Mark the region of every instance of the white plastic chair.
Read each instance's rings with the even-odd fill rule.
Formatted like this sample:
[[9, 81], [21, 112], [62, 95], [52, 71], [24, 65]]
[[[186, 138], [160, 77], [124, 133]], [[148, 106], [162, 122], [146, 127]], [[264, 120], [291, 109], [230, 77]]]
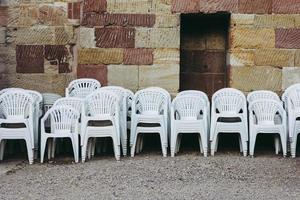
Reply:
[[288, 119], [289, 133], [290, 140], [291, 144], [291, 154], [294, 159], [296, 156], [296, 154], [297, 138], [300, 131], [300, 86], [298, 87], [294, 86], [292, 90], [291, 88], [288, 93], [287, 100]]
[[178, 96], [173, 100], [171, 110], [171, 156], [174, 157], [175, 153], [177, 153], [179, 149], [179, 145], [177, 139], [179, 133], [199, 133], [199, 141], [200, 149], [201, 153], [204, 153], [204, 156], [207, 157], [208, 145], [207, 121], [207, 105], [204, 99], [198, 96], [193, 95], [182, 95]]
[[[126, 91], [124, 88], [117, 86], [104, 86], [106, 87], [102, 87], [101, 90], [105, 90], [113, 92], [114, 94], [118, 96], [118, 97], [120, 112], [119, 118], [120, 122], [120, 136], [122, 148], [123, 155], [126, 156], [127, 156], [127, 126], [126, 128], [127, 122], [127, 96]], [[93, 152], [94, 150], [94, 146], [96, 145], [93, 145]]]
[[72, 97], [85, 98], [90, 94], [101, 87], [101, 86], [100, 82], [95, 79], [83, 78], [82, 79], [78, 79], [71, 81], [69, 85], [66, 89], [65, 92], [65, 96], [68, 97]]
[[230, 88], [225, 88], [216, 92], [212, 97], [211, 122], [210, 140], [211, 142], [211, 155], [214, 156], [214, 154], [217, 150], [218, 140], [218, 135], [220, 132], [225, 133], [240, 133], [240, 152], [243, 152], [243, 156], [247, 156], [248, 129], [247, 124], [248, 126], [247, 119], [247, 104], [245, 95], [240, 91], [236, 89]]
[[[9, 139], [25, 139], [26, 143], [29, 163], [32, 164], [34, 159], [34, 135], [33, 131], [34, 103], [31, 95], [27, 91], [18, 89], [16, 90], [9, 90], [4, 93], [0, 96], [0, 109], [1, 113], [0, 124], [0, 138], [1, 150], [0, 155], [1, 153], [0, 159], [3, 160], [4, 149], [4, 145], [2, 141]], [[8, 127], [11, 125], [13, 126], [15, 124], [22, 124], [25, 126], [15, 128], [13, 127]]]
[[[284, 158], [286, 156], [287, 148], [287, 144], [286, 139], [287, 141], [286, 128], [286, 113], [281, 103], [275, 100], [256, 100], [251, 102], [249, 106], [249, 119], [250, 141], [250, 155], [252, 156], [254, 155], [254, 151], [256, 139], [257, 134], [262, 133], [278, 133], [280, 136]], [[276, 115], [280, 115], [282, 120], [280, 124], [275, 121]]]
[[[70, 138], [72, 143], [75, 162], [78, 163], [79, 157], [78, 124], [79, 119], [78, 121], [80, 115], [79, 112], [70, 106], [54, 106], [49, 110], [48, 110], [44, 117], [41, 120], [41, 163], [43, 163], [46, 144], [48, 138]], [[49, 119], [50, 117], [51, 130], [52, 131], [48, 132], [45, 130], [45, 123], [48, 117]]]
[[[135, 150], [137, 143], [137, 138], [139, 133], [159, 133], [160, 135], [163, 156], [165, 157], [167, 156], [168, 136], [168, 131], [167, 133], [168, 128], [169, 108], [170, 95], [164, 90], [160, 88], [153, 88], [153, 87], [138, 91], [135, 95], [132, 105], [132, 111], [131, 132], [130, 136], [131, 152], [131, 157], [134, 157]], [[139, 126], [140, 123], [147, 124], [156, 124], [160, 126], [151, 127]]]
[[[84, 104], [84, 109], [85, 113], [83, 113], [82, 117], [82, 121], [81, 140], [83, 141], [82, 146], [82, 162], [85, 162], [88, 142], [89, 138], [107, 137], [111, 137], [113, 140], [114, 151], [116, 160], [120, 160], [120, 139], [119, 108], [119, 97], [110, 91], [104, 90], [98, 90], [87, 97]], [[91, 126], [89, 122], [95, 122], [110, 122], [104, 126]]]

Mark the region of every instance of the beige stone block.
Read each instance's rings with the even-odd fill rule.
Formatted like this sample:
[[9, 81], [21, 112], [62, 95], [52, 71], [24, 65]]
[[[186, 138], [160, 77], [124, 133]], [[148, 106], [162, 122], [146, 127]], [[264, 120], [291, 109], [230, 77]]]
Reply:
[[119, 86], [129, 89], [135, 92], [136, 91], [138, 90], [138, 86], [139, 80], [138, 82], [139, 76], [139, 66], [135, 65], [109, 65], [107, 66], [108, 70], [107, 78], [108, 80], [108, 85], [112, 85]]
[[135, 47], [142, 48], [179, 48], [180, 46], [180, 29], [178, 28], [137, 28], [136, 30]]
[[75, 44], [76, 42], [74, 36], [74, 28], [71, 26], [65, 26], [63, 27], [55, 27], [55, 44], [60, 45]]
[[152, 12], [153, 8], [152, 4], [152, 0], [107, 0], [107, 12], [112, 13], [143, 13], [143, 14]]
[[152, 0], [152, 12], [157, 13], [171, 14], [171, 4], [170, 0]]
[[50, 44], [55, 44], [55, 31], [54, 27], [42, 26], [36, 26], [34, 27], [26, 27], [18, 28], [15, 34], [16, 35], [16, 39], [15, 40], [17, 44], [41, 44], [39, 45], [47, 44], [52, 45]]
[[6, 41], [6, 28], [4, 27], [0, 27], [0, 44], [4, 44]]
[[230, 70], [230, 87], [236, 88], [241, 90], [245, 92], [248, 92], [256, 90], [269, 90], [277, 92], [281, 91], [282, 83], [282, 70], [279, 68], [267, 66], [257, 66], [253, 67], [231, 67]]
[[293, 15], [255, 15], [254, 24], [255, 27], [262, 28], [293, 28], [295, 25], [295, 20]]
[[254, 21], [255, 15], [253, 14], [231, 14], [231, 20], [230, 18], [231, 27], [253, 27], [254, 25]]
[[18, 27], [19, 25], [20, 17], [20, 13], [19, 9], [21, 9], [17, 6], [12, 6], [8, 7], [8, 13], [7, 26], [10, 27]]
[[153, 63], [156, 64], [179, 64], [180, 58], [180, 53], [179, 49], [171, 49], [159, 48], [154, 50], [154, 59]]
[[296, 50], [295, 53], [295, 67], [300, 67], [300, 50]]
[[139, 66], [139, 89], [140, 89], [152, 86], [156, 86], [161, 87], [169, 91], [170, 92], [177, 92], [179, 88], [179, 65], [177, 64], [167, 64], [163, 65], [143, 66]]
[[6, 46], [8, 45], [3, 44], [1, 45], [0, 46], [0, 74], [4, 73], [5, 74], [15, 74], [16, 72], [16, 50], [14, 46], [12, 45]]
[[80, 27], [79, 33], [80, 31], [80, 36], [79, 41], [81, 49], [82, 48], [92, 48], [96, 47], [95, 34], [95, 30], [94, 28], [90, 28]]
[[156, 18], [155, 27], [162, 28], [169, 28], [176, 27], [180, 26], [180, 15], [178, 14], [159, 14], [155, 16], [157, 17]]
[[255, 50], [255, 56], [254, 61], [255, 59], [255, 65], [260, 66], [267, 66], [286, 67], [293, 67], [294, 65], [295, 52], [294, 50], [278, 49], [259, 49]]
[[227, 55], [227, 65], [234, 66], [253, 66], [254, 64], [254, 51], [252, 50], [232, 50], [234, 51], [230, 51]]
[[231, 47], [232, 48], [243, 48], [247, 49], [260, 48], [274, 48], [275, 46], [275, 30], [273, 29], [269, 29], [261, 28], [263, 29], [243, 28], [235, 28], [230, 31]]
[[300, 83], [300, 68], [298, 67], [291, 67], [287, 68], [283, 68], [282, 71], [282, 90], [284, 90], [290, 86], [297, 83]]
[[81, 64], [121, 64], [123, 61], [123, 49], [116, 49], [118, 48], [110, 49], [105, 49], [94, 48], [90, 49], [79, 49], [78, 52], [78, 63]]
[[300, 14], [294, 14], [293, 17], [294, 15], [295, 24], [295, 28], [299, 28], [300, 26]]

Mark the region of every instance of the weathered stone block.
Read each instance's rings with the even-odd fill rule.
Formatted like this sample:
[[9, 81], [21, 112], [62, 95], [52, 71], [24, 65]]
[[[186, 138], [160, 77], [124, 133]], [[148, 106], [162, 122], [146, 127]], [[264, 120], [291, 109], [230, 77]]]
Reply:
[[299, 14], [300, 12], [300, 0], [283, 0], [285, 1], [279, 0], [273, 0], [273, 13], [290, 14]]
[[103, 86], [107, 85], [107, 66], [105, 65], [85, 65], [79, 64], [77, 68], [77, 78], [93, 78], [99, 81]]
[[123, 49], [102, 49], [94, 48], [92, 49], [79, 49], [78, 52], [78, 63], [81, 64], [121, 64], [123, 61]]
[[254, 51], [252, 50], [232, 50], [234, 51], [230, 51], [227, 55], [227, 65], [230, 66], [253, 66], [254, 64]]
[[180, 53], [179, 49], [171, 49], [159, 48], [154, 50], [154, 64], [179, 64], [180, 58]]
[[231, 20], [230, 18], [231, 27], [236, 27], [234, 26], [241, 27], [250, 27], [250, 28], [254, 26], [254, 21], [255, 15], [253, 14], [231, 14]]
[[139, 48], [179, 48], [180, 44], [180, 29], [178, 28], [154, 28], [150, 29], [146, 28], [137, 28], [136, 31], [135, 46]]
[[290, 86], [292, 85], [300, 82], [300, 68], [298, 67], [292, 67], [288, 68], [283, 68], [282, 71], [282, 90], [284, 90]]
[[295, 67], [300, 67], [300, 50], [296, 50], [295, 53]]
[[79, 2], [72, 2], [68, 3], [68, 18], [71, 19], [80, 19], [80, 13], [81, 3]]
[[153, 27], [155, 23], [155, 15], [153, 14], [110, 14], [86, 13], [83, 15], [83, 19], [81, 23], [84, 26], [92, 27], [97, 26], [124, 26], [129, 27], [127, 26], [140, 27]]
[[272, 0], [239, 0], [239, 6], [238, 11], [239, 13], [256, 14], [268, 14], [272, 13]]
[[90, 28], [80, 27], [79, 33], [80, 31], [79, 38], [79, 43], [81, 48], [92, 48], [96, 47], [95, 34], [95, 30], [94, 28]]
[[173, 13], [189, 13], [198, 12], [199, 8], [199, 0], [173, 0], [171, 9]]
[[275, 33], [274, 29], [262, 29], [242, 28], [235, 28], [230, 31], [230, 35], [231, 43], [230, 42], [231, 48], [243, 48], [247, 49], [260, 48], [274, 48], [275, 46]]
[[2, 44], [6, 43], [6, 28], [4, 27], [0, 27], [0, 44]]
[[39, 6], [39, 11], [38, 15], [39, 23], [46, 25], [62, 26], [66, 24], [67, 22], [67, 3], [56, 2], [58, 3], [50, 4], [43, 4]]
[[41, 45], [17, 45], [16, 48], [16, 55], [17, 65], [16, 72], [19, 73], [44, 73], [44, 47]]
[[156, 18], [155, 27], [162, 28], [171, 28], [180, 26], [180, 16], [177, 14], [158, 14], [160, 15], [156, 15]]
[[138, 82], [139, 77], [139, 73], [138, 70], [139, 66], [135, 65], [108, 65], [108, 85], [123, 86], [121, 87], [127, 88], [135, 92], [136, 91], [138, 90], [138, 86], [139, 80]]
[[231, 67], [230, 70], [230, 87], [236, 88], [241, 90], [245, 92], [248, 92], [256, 90], [270, 90], [278, 92], [281, 91], [282, 81], [282, 73], [281, 69], [273, 67], [265, 66], [260, 66], [258, 67]]
[[8, 6], [0, 6], [0, 26], [5, 26], [7, 25], [8, 15]]
[[267, 66], [286, 67], [293, 67], [294, 65], [295, 52], [294, 50], [274, 49], [258, 49], [256, 50], [255, 51], [255, 65], [260, 66]]
[[295, 21], [294, 16], [290, 15], [257, 15], [256, 14], [254, 23], [255, 27], [262, 28], [291, 28], [295, 26]]
[[46, 45], [45, 48], [45, 59], [49, 61], [51, 65], [56, 66], [58, 70], [58, 73], [69, 73], [71, 72], [71, 68], [69, 66], [69, 60], [71, 59], [71, 55], [70, 55], [67, 47], [63, 45]]
[[134, 48], [135, 38], [135, 29], [133, 28], [126, 28], [114, 27], [112, 28], [95, 28], [96, 46], [102, 48]]
[[74, 30], [72, 26], [66, 26], [62, 27], [55, 27], [55, 44], [59, 45], [74, 44], [77, 42], [75, 41], [74, 40]]
[[170, 92], [177, 92], [179, 88], [179, 65], [173, 64], [167, 64], [163, 65], [143, 66], [139, 66], [139, 89], [140, 89], [152, 86], [156, 86], [161, 87], [169, 91]]
[[225, 0], [200, 0], [199, 3], [199, 10], [200, 12], [209, 13], [213, 13], [222, 11], [226, 11], [232, 13], [236, 13], [238, 12], [239, 0], [229, 0], [231, 1]]
[[25, 27], [17, 29], [16, 34], [15, 42], [18, 44], [37, 44], [41, 45], [48, 44], [55, 44], [55, 31], [54, 27], [40, 26], [36, 27]]
[[124, 52], [124, 58], [123, 63], [127, 65], [149, 65], [153, 64], [153, 49], [125, 49]]
[[15, 8], [15, 11], [18, 12], [18, 22], [17, 26], [31, 26], [37, 24], [39, 21], [39, 9], [37, 5], [28, 4], [25, 4], [21, 5], [17, 8]]
[[105, 0], [84, 0], [83, 5], [83, 11], [84, 13], [89, 12], [105, 12], [107, 7], [107, 1]]
[[140, 13], [144, 14], [147, 13], [151, 13], [153, 9], [153, 0], [129, 0], [131, 1], [125, 0], [107, 0], [107, 12], [112, 13]]
[[300, 29], [276, 29], [276, 48], [299, 49], [300, 47], [300, 39], [299, 35], [300, 33]]

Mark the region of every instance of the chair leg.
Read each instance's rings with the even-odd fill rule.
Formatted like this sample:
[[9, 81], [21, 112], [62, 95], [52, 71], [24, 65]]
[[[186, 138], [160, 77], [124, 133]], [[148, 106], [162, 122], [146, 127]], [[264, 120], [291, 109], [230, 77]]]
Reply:
[[170, 143], [171, 149], [171, 157], [174, 157], [176, 152], [175, 152], [177, 147], [178, 141], [177, 143], [178, 138], [178, 134], [174, 131], [175, 132], [171, 133], [171, 139]]
[[71, 139], [73, 150], [74, 157], [75, 163], [78, 163], [78, 139], [73, 137], [69, 138]]
[[48, 160], [50, 160], [52, 156], [50, 155], [52, 155], [53, 147], [54, 138], [50, 138], [46, 141], [48, 142], [47, 148]]
[[26, 143], [27, 151], [28, 156], [29, 164], [33, 164], [33, 163], [34, 157], [33, 159], [34, 154], [34, 150], [32, 146], [31, 141], [30, 139], [25, 139]]
[[208, 143], [207, 136], [203, 133], [200, 132], [199, 137], [200, 138], [201, 136], [201, 140], [198, 142], [201, 143], [200, 150], [201, 152], [201, 148], [202, 148], [204, 156], [205, 157], [207, 157], [208, 151]]
[[219, 135], [218, 133], [216, 139], [215, 150], [213, 151], [217, 152], [218, 148], [219, 140]]
[[291, 154], [292, 158], [295, 158], [296, 157], [296, 153], [297, 139], [297, 134], [296, 134], [293, 139], [291, 143]]
[[280, 147], [280, 143], [279, 138], [277, 135], [274, 137], [275, 149], [275, 154], [278, 155], [279, 153]]
[[[40, 155], [40, 162], [43, 163], [44, 159], [45, 150], [47, 141], [47, 138], [46, 138], [42, 136], [41, 137]], [[50, 146], [48, 143], [48, 148]], [[51, 140], [50, 138], [49, 141]], [[49, 151], [49, 148], [48, 149]]]
[[167, 157], [167, 153], [165, 145], [164, 136], [163, 138], [162, 133], [160, 133], [161, 146], [162, 150], [163, 157]]
[[203, 152], [203, 148], [201, 138], [201, 134], [199, 134], [198, 137], [199, 144], [200, 150], [201, 155]]
[[216, 148], [218, 137], [218, 133], [216, 133], [213, 138], [211, 142], [211, 156], [214, 156], [215, 151], [216, 153]]
[[88, 159], [91, 159], [92, 151], [92, 146], [94, 138], [90, 138], [90, 141], [88, 143], [88, 150], [87, 155], [88, 153]]
[[116, 139], [113, 135], [112, 140], [113, 138], [113, 144], [115, 157], [118, 162], [120, 159], [120, 146], [117, 141], [117, 137]]
[[283, 155], [283, 157], [286, 157], [287, 153], [287, 140], [286, 142], [287, 139], [285, 134], [281, 133], [280, 136], [282, 149]]
[[136, 145], [137, 145], [137, 138], [139, 134], [138, 133], [134, 136], [133, 141], [133, 143], [131, 147], [131, 157], [134, 157]]
[[243, 147], [242, 140], [242, 136], [240, 135], [239, 139], [239, 143], [240, 153], [243, 153]]
[[87, 153], [88, 139], [87, 134], [84, 138], [83, 144], [81, 149], [82, 151], [82, 163], [84, 163], [85, 162]]
[[6, 140], [2, 139], [4, 140], [1, 140], [0, 145], [0, 159], [2, 162], [4, 155], [5, 147], [6, 143]]
[[97, 138], [94, 138], [94, 140], [92, 142], [91, 157], [94, 157], [95, 153], [95, 149], [97, 140]]
[[142, 134], [138, 134], [140, 135], [137, 135], [136, 148], [135, 152], [136, 154], [140, 153], [139, 150], [140, 150], [141, 140]]
[[250, 156], [254, 156], [254, 152], [256, 140], [257, 134], [256, 132], [252, 132], [254, 133], [250, 134], [250, 142], [249, 140], [250, 144], [249, 147], [250, 145], [250, 153], [249, 151]]

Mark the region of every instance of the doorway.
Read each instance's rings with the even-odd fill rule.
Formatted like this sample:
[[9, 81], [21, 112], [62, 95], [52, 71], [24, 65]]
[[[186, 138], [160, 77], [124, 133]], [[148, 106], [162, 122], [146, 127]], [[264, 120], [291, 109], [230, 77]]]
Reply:
[[185, 90], [200, 90], [206, 93], [210, 98], [214, 92], [227, 86], [226, 55], [230, 14], [220, 13], [215, 14], [181, 14], [181, 34], [180, 57], [180, 91]]

